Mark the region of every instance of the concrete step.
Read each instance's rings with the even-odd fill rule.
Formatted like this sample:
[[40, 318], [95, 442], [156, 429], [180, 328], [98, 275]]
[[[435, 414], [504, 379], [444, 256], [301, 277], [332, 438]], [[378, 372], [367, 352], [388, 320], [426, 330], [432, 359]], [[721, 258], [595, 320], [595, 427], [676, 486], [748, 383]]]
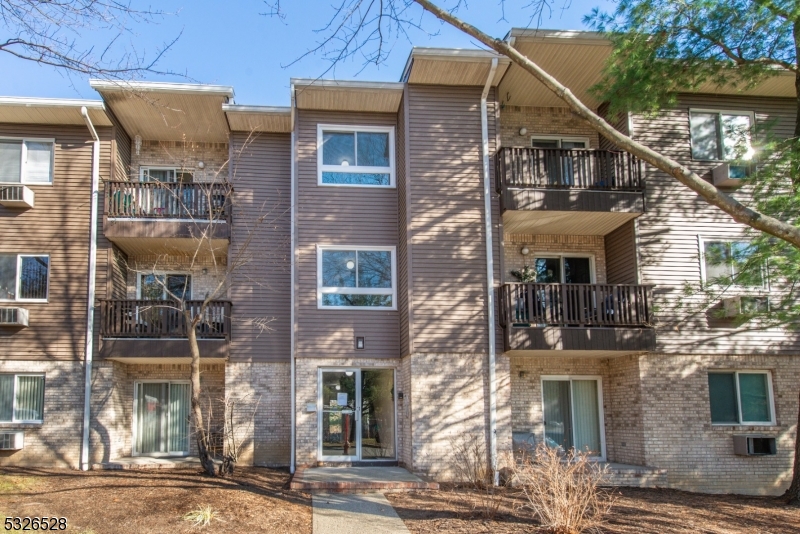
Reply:
[[439, 490], [439, 483], [425, 480], [399, 467], [318, 467], [316, 468], [298, 468], [293, 477], [289, 487], [293, 490], [316, 492], [343, 493], [355, 493], [369, 491], [401, 491], [424, 490]]

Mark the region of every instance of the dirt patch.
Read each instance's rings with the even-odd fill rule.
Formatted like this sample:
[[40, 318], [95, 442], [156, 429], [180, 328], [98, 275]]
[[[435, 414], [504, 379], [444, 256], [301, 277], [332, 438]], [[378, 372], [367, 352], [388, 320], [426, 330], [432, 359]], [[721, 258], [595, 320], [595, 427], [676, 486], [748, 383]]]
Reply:
[[[204, 531], [218, 533], [249, 533], [267, 530], [274, 533], [310, 534], [312, 529], [310, 495], [288, 490], [288, 471], [263, 468], [239, 468], [235, 476], [227, 479], [215, 479], [204, 476], [194, 469], [181, 469], [134, 471], [96, 471], [84, 472], [61, 470], [16, 469], [5, 468], [0, 470], [0, 511], [5, 516], [55, 516], [68, 518], [69, 532], [78, 533], [114, 534], [123, 532], [138, 533], [175, 533]], [[218, 518], [206, 529], [193, 528], [192, 524], [182, 519], [185, 514], [206, 505], [218, 512]]]
[[[620, 488], [615, 490], [616, 501], [603, 532], [610, 534], [652, 533], [657, 534], [688, 533], [716, 533], [779, 534], [800, 533], [800, 508], [785, 506], [774, 498], [730, 495], [708, 495], [661, 489]], [[411, 532], [415, 534], [425, 534], [434, 532], [503, 534], [546, 531], [536, 528], [536, 523], [522, 507], [523, 501], [516, 492], [509, 491], [505, 493], [498, 511], [493, 520], [487, 520], [481, 517], [482, 506], [473, 492], [445, 487], [441, 491], [394, 493], [386, 496]]]

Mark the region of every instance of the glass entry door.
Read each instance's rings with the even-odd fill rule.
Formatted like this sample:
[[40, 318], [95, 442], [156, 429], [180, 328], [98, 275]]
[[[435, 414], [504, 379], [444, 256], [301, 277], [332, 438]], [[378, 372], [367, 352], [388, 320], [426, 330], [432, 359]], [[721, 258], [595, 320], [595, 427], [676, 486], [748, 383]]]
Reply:
[[394, 369], [339, 369], [320, 371], [319, 460], [328, 461], [392, 460], [396, 458], [394, 378]]
[[141, 382], [135, 384], [134, 456], [140, 455], [155, 456], [184, 456], [189, 454], [189, 441], [190, 383], [154, 382]]
[[567, 450], [574, 448], [600, 458], [605, 458], [604, 439], [602, 428], [601, 393], [599, 380], [594, 378], [562, 378], [546, 378], [542, 380], [543, 406], [545, 433], [545, 442], [550, 446]]

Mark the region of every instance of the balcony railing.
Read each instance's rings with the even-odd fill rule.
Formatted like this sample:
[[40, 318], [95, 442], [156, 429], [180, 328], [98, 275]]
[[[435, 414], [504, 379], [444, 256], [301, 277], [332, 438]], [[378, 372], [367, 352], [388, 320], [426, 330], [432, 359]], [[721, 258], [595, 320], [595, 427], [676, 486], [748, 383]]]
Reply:
[[185, 183], [143, 182], [111, 181], [105, 183], [105, 196], [106, 216], [114, 218], [179, 219], [194, 219], [200, 221], [228, 221], [230, 214], [230, 187], [224, 184]]
[[507, 188], [547, 188], [640, 191], [643, 187], [642, 165], [639, 159], [625, 152], [583, 149], [557, 149], [504, 147], [500, 149], [495, 156], [496, 181], [498, 193]]
[[652, 286], [642, 285], [578, 284], [559, 284], [520, 283], [516, 284], [504, 284], [500, 290], [500, 320], [503, 327], [581, 326], [586, 327], [642, 327], [651, 326], [652, 312]]
[[[182, 312], [176, 308], [174, 301], [146, 300], [103, 300], [101, 304], [101, 334], [108, 338], [187, 338], [187, 326]], [[203, 319], [195, 328], [198, 339], [230, 339], [231, 323], [231, 309], [232, 305], [230, 301], [212, 301], [206, 308]], [[186, 306], [193, 315], [199, 313], [203, 301], [186, 301]]]

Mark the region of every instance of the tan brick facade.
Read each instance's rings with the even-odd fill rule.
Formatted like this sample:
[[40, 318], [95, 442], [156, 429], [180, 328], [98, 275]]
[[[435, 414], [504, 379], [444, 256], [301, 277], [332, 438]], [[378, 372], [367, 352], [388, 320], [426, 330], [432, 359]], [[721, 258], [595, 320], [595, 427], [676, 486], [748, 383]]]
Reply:
[[[531, 147], [531, 138], [537, 134], [552, 136], [561, 135], [572, 137], [584, 137], [589, 139], [590, 148], [599, 148], [599, 134], [567, 108], [507, 106], [501, 105], [499, 127], [501, 146], [507, 147], [516, 146]], [[518, 133], [523, 126], [528, 132], [523, 136]]]
[[223, 287], [218, 291], [216, 299], [221, 300], [229, 298], [226, 276], [226, 265], [216, 263], [209, 257], [197, 259], [183, 256], [163, 256], [159, 257], [145, 256], [128, 257], [127, 264], [127, 285], [126, 289], [128, 298], [137, 299], [137, 286], [140, 276], [153, 273], [162, 274], [191, 274], [191, 291], [192, 299], [197, 300], [204, 299], [206, 295], [213, 293], [222, 281]]
[[[201, 182], [220, 181], [228, 177], [227, 165], [229, 157], [228, 143], [179, 142], [143, 140], [141, 145], [140, 154], [136, 154], [135, 143], [132, 139], [131, 154], [131, 167], [128, 178], [139, 180], [140, 166], [156, 166], [175, 167], [193, 172], [195, 182]], [[203, 162], [205, 168], [199, 169], [198, 162]]]
[[[570, 253], [589, 254], [594, 258], [594, 264], [596, 283], [606, 283], [606, 264], [604, 242], [604, 236], [545, 235], [505, 234], [504, 239], [504, 270], [502, 283], [513, 283], [518, 281], [511, 273], [512, 270], [520, 270], [526, 265], [533, 267], [534, 256], [539, 255]], [[520, 251], [524, 245], [529, 248], [529, 253], [526, 258]]]

